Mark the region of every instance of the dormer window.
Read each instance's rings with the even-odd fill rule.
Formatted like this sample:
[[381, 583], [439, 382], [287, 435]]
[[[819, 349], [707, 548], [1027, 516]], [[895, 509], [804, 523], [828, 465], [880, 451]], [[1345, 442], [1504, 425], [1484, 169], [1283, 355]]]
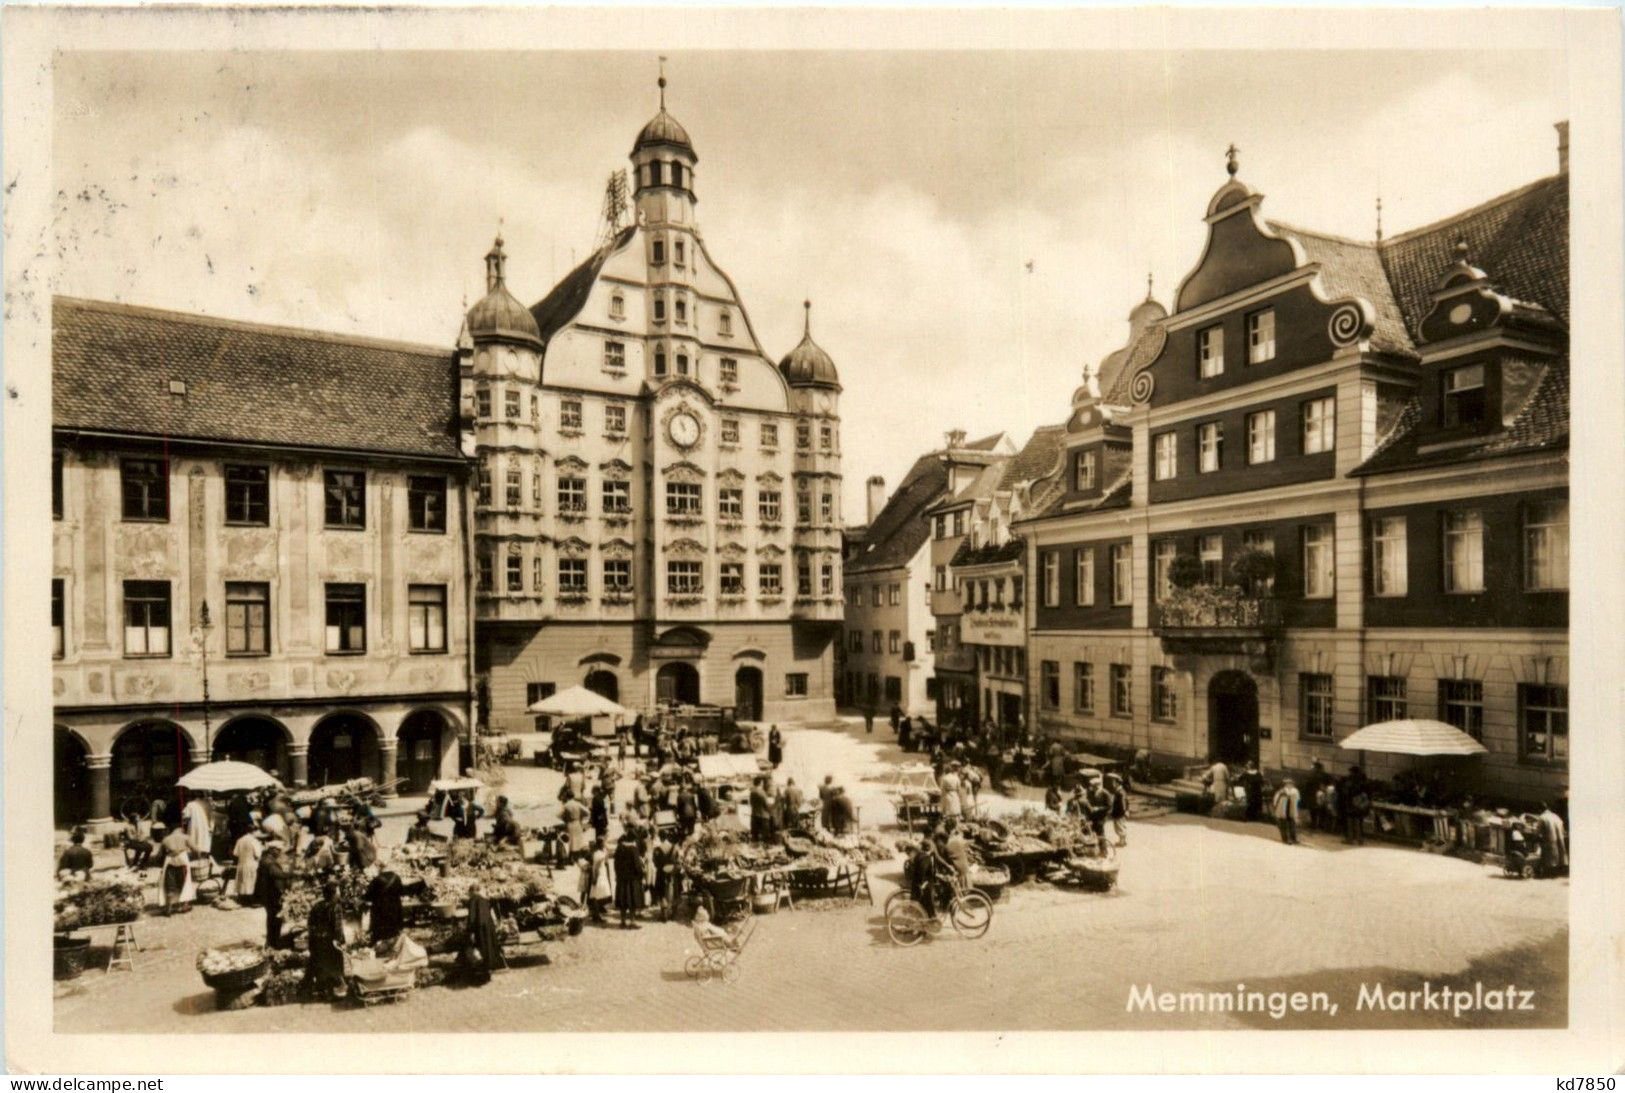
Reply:
[[1486, 417], [1486, 404], [1484, 382], [1484, 367], [1481, 363], [1448, 370], [1444, 375], [1442, 416], [1444, 425], [1448, 427], [1482, 422]]
[[719, 316], [719, 331], [721, 335], [728, 336], [732, 334], [732, 316], [729, 310], [723, 309]]
[[1199, 331], [1197, 336], [1199, 372], [1200, 378], [1212, 378], [1222, 374], [1224, 366], [1223, 327], [1216, 325]]
[[625, 317], [625, 303], [624, 296], [616, 292], [611, 298], [609, 308], [610, 317], [615, 320], [623, 320]]
[[[656, 239], [651, 242], [651, 259], [654, 264], [663, 264], [665, 261], [665, 253], [664, 240]], [[658, 164], [655, 165], [656, 175], [656, 180], [658, 183]]]
[[1273, 309], [1266, 309], [1250, 314], [1247, 319], [1248, 345], [1248, 364], [1260, 364], [1272, 360], [1276, 355], [1275, 334], [1275, 319]]
[[1095, 453], [1087, 451], [1076, 452], [1074, 458], [1074, 489], [1080, 491], [1092, 490], [1095, 486], [1096, 478], [1096, 466]]

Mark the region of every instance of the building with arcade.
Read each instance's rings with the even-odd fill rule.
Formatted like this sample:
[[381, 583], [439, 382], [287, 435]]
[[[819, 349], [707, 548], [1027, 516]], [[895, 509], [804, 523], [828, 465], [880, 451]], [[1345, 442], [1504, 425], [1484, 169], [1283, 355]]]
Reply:
[[168, 794], [177, 775], [208, 759], [240, 758], [277, 772], [287, 784], [334, 782], [363, 775], [419, 791], [435, 776], [455, 773], [472, 718], [467, 489], [471, 466], [456, 408], [457, 360], [449, 350], [59, 297], [53, 306], [52, 629], [57, 821], [106, 821], [128, 804]]

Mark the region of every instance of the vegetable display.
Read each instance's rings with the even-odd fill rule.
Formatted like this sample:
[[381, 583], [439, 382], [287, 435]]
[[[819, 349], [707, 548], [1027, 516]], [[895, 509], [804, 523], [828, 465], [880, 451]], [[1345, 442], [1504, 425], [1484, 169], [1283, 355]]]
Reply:
[[54, 930], [60, 934], [87, 927], [135, 921], [144, 910], [145, 896], [139, 880], [129, 874], [119, 876], [59, 884], [54, 905]]

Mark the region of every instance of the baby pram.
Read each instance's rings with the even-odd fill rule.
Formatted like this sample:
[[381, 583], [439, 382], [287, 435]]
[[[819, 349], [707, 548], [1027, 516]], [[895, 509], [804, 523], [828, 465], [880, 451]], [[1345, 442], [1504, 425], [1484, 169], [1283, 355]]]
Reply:
[[732, 934], [731, 941], [718, 937], [706, 937], [701, 942], [701, 953], [689, 957], [685, 963], [685, 972], [691, 978], [703, 983], [714, 977], [730, 984], [736, 982], [741, 972], [737, 962], [754, 931], [754, 919], [748, 919]]
[[390, 941], [380, 943], [377, 951], [364, 947], [353, 951], [341, 949], [344, 957], [344, 974], [351, 998], [363, 1006], [399, 999], [415, 987], [417, 970], [428, 965], [427, 951], [404, 934]]
[[1522, 879], [1533, 879], [1557, 875], [1563, 871], [1561, 867], [1554, 868], [1545, 862], [1540, 837], [1540, 817], [1524, 814], [1513, 821], [1508, 830], [1506, 854], [1502, 865], [1506, 876]]

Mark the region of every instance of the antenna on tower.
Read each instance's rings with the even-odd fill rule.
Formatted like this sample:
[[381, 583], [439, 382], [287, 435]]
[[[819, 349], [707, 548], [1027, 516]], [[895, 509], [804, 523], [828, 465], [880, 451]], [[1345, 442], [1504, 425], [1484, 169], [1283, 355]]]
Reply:
[[611, 172], [606, 184], [599, 232], [594, 250], [600, 250], [610, 245], [624, 227], [629, 205], [630, 184], [625, 168]]

